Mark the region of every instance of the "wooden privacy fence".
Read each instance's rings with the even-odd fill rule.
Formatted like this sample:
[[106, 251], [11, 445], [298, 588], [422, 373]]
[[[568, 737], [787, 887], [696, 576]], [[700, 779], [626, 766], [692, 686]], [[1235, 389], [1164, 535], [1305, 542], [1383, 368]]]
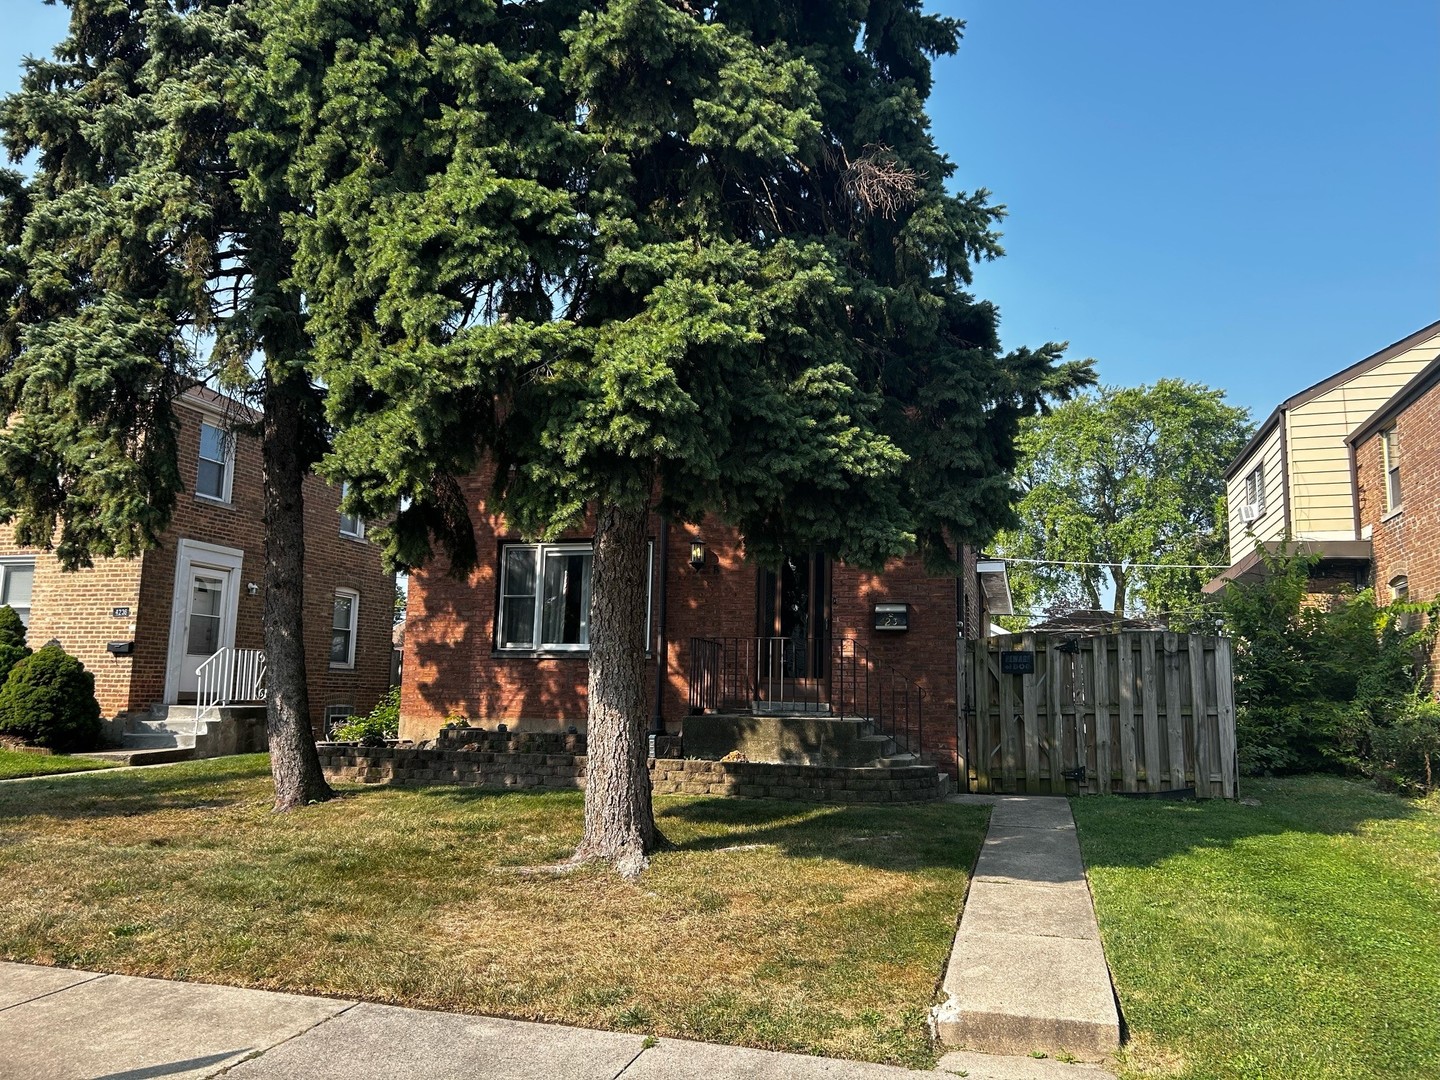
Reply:
[[1154, 631], [1133, 631], [1086, 638], [1064, 633], [1010, 635], [967, 643], [963, 722], [961, 771], [973, 792], [1015, 794], [1093, 794], [1192, 791], [1197, 798], [1237, 797], [1237, 771], [1231, 642], [1225, 638]]

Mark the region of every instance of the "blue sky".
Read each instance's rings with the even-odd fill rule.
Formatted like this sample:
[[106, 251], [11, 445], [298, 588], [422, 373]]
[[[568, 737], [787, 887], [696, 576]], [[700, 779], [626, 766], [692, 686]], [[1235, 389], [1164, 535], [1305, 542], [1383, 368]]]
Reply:
[[[1440, 5], [1431, 0], [1390, 0], [1368, 5], [1320, 0], [1215, 0], [1201, 6], [1150, 0], [937, 0], [931, 7], [968, 21], [960, 54], [940, 61], [930, 109], [939, 143], [957, 164], [957, 187], [989, 187], [1012, 211], [1004, 227], [1007, 258], [977, 270], [975, 292], [1000, 304], [1007, 346], [1069, 339], [1073, 356], [1095, 356], [1103, 381], [1129, 385], [1171, 375], [1209, 383], [1263, 417], [1279, 400], [1440, 317]], [[63, 33], [66, 11], [34, 0], [4, 0], [6, 21], [0, 40], [0, 93], [15, 88], [22, 54], [46, 52]]]

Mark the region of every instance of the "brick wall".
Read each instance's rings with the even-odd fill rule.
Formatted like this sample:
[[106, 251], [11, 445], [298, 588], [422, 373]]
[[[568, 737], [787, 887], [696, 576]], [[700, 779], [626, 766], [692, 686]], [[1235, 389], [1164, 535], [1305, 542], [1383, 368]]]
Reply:
[[[185, 490], [178, 496], [174, 518], [157, 545], [135, 560], [99, 560], [93, 569], [63, 574], [53, 556], [35, 551], [36, 574], [29, 641], [36, 646], [54, 637], [97, 675], [97, 695], [107, 718], [164, 701], [179, 541], [185, 538], [241, 551], [242, 559], [235, 634], [237, 648], [262, 648], [263, 595], [250, 596], [246, 584], [262, 582], [264, 562], [263, 493], [259, 444], [252, 436], [235, 438], [231, 502], [223, 503], [194, 494], [201, 422], [207, 415], [183, 403], [180, 409], [179, 458]], [[305, 480], [306, 521], [305, 640], [313, 719], [318, 725], [328, 704], [345, 704], [366, 712], [389, 684], [394, 577], [382, 571], [378, 548], [339, 535], [338, 490], [313, 476]], [[355, 669], [331, 670], [329, 652], [334, 591], [342, 586], [360, 593]], [[105, 651], [107, 641], [134, 640], [133, 657], [114, 658]], [[19, 553], [8, 527], [0, 526], [0, 555]], [[129, 618], [112, 618], [114, 607], [130, 607]]]
[[[465, 581], [450, 576], [443, 561], [412, 575], [404, 646], [401, 736], [416, 741], [432, 738], [449, 716], [535, 729], [585, 726], [587, 663], [584, 656], [505, 655], [495, 650], [498, 551], [503, 540], [518, 539], [501, 519], [483, 509], [491, 482], [488, 472], [469, 479], [464, 489], [474, 511], [480, 566]], [[928, 577], [915, 559], [899, 561], [877, 576], [837, 564], [830, 573], [832, 638], [853, 638], [881, 661], [925, 688], [924, 726], [926, 755], [942, 766], [954, 761], [956, 725], [956, 579]], [[689, 643], [692, 637], [750, 637], [757, 632], [758, 569], [745, 562], [738, 532], [711, 518], [698, 525], [673, 523], [669, 529], [667, 594], [660, 709], [667, 730], [679, 730], [688, 711]], [[910, 605], [910, 630], [900, 633], [873, 630], [873, 603], [902, 601]], [[659, 551], [664, 527], [657, 517], [649, 532], [656, 544], [656, 579], [652, 584], [652, 651], [661, 626], [659, 570], [666, 563]], [[699, 537], [706, 543], [706, 566], [698, 572], [689, 565], [690, 543]], [[594, 527], [588, 523], [563, 539], [589, 539]], [[655, 687], [655, 655], [647, 663], [647, 688]], [[978, 625], [982, 616], [971, 595], [972, 623]]]
[[[833, 768], [659, 758], [648, 763], [654, 793], [777, 798], [808, 802], [875, 803], [930, 801], [944, 796], [949, 790], [935, 769], [926, 767], [884, 768]], [[508, 753], [399, 747], [375, 748], [322, 744], [319, 748], [321, 764], [331, 781], [410, 786], [440, 784], [517, 789], [583, 789], [586, 757], [572, 753]]]
[[[139, 559], [99, 559], [93, 567], [65, 574], [52, 554], [15, 545], [11, 526], [0, 525], [0, 556], [32, 556], [35, 568], [27, 642], [36, 649], [55, 639], [96, 677], [96, 696], [106, 717], [129, 709], [131, 679], [139, 657], [116, 657], [107, 652], [107, 642], [131, 640], [139, 604], [141, 574]], [[115, 607], [130, 608], [130, 615], [116, 618], [112, 613]]]
[[[1407, 577], [1410, 600], [1425, 603], [1440, 596], [1440, 384], [1436, 384], [1397, 415], [1394, 425], [1398, 436], [1402, 508], [1392, 513], [1386, 513], [1382, 450], [1378, 434], [1355, 446], [1361, 526], [1371, 528], [1375, 587], [1378, 601], [1386, 604], [1395, 598], [1390, 584], [1399, 576]], [[1440, 646], [1432, 653], [1432, 669], [1440, 664]]]

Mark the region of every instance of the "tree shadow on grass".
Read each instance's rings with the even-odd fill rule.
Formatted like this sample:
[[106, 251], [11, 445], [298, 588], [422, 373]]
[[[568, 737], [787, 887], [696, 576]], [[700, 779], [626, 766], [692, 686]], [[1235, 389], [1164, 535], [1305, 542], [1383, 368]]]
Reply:
[[[1408, 820], [1430, 812], [1402, 798], [1382, 793], [1368, 783], [1331, 776], [1311, 776], [1280, 779], [1250, 780], [1242, 784], [1243, 803], [1220, 800], [1178, 801], [1089, 796], [1070, 799], [1086, 864], [1090, 867], [1151, 867], [1179, 854], [1210, 848], [1227, 848], [1246, 839], [1290, 833], [1305, 833], [1334, 836], [1359, 833], [1368, 823]], [[1440, 829], [1440, 815], [1432, 815]]]

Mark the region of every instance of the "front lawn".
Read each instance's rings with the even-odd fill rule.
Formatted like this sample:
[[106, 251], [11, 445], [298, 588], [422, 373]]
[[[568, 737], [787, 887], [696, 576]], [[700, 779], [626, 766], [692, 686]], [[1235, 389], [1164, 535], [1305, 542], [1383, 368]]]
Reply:
[[563, 876], [533, 869], [566, 857], [582, 831], [581, 793], [488, 793], [464, 789], [346, 789], [344, 798], [288, 815], [274, 816], [265, 756], [0, 787], [0, 958], [340, 996], [922, 1066], [934, 1061], [925, 1021], [987, 820], [985, 809], [941, 803], [907, 807], [831, 807], [758, 800], [668, 796], [657, 799], [657, 819], [676, 849], [660, 854], [636, 885], [592, 866]]
[[1092, 798], [1072, 800], [1106, 950], [1132, 1041], [1121, 1057], [1127, 1075], [1193, 1078], [1403, 1078], [1440, 1076], [1440, 803], [1410, 803], [1334, 777], [1244, 782], [1243, 794], [1261, 804], [1181, 803]]
[[60, 755], [49, 755], [23, 751], [0, 749], [0, 780], [7, 779], [94, 770], [113, 767], [116, 763], [104, 760]]

